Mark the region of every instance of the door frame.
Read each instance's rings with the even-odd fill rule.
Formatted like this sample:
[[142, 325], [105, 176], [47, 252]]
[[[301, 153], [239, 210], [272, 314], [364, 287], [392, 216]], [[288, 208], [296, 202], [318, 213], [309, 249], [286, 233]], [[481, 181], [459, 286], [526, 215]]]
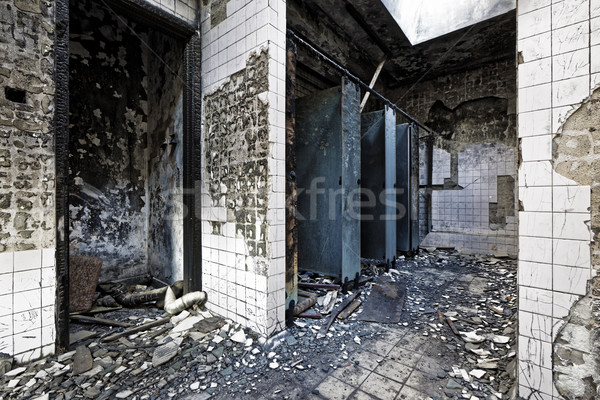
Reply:
[[[184, 243], [183, 249], [184, 271], [184, 286], [186, 292], [202, 289], [201, 202], [201, 156], [202, 152], [201, 133], [201, 39], [199, 30], [193, 25], [143, 0], [92, 0], [109, 6], [135, 20], [185, 42], [183, 65], [184, 69], [183, 110], [183, 203], [185, 212], [183, 221]], [[68, 348], [69, 343], [69, 154], [69, 0], [57, 0], [55, 4], [56, 8], [56, 20], [54, 53], [55, 65], [54, 76], [56, 88], [55, 93], [54, 138], [56, 170], [55, 184], [56, 256], [56, 279], [55, 312], [57, 353]]]

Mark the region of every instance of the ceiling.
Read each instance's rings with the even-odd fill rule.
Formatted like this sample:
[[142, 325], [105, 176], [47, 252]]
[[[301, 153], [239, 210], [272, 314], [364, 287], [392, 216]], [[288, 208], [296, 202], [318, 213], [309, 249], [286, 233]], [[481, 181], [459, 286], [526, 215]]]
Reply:
[[[387, 59], [379, 79], [378, 87], [392, 88], [409, 84], [422, 79], [426, 79], [474, 68], [493, 61], [515, 57], [516, 39], [516, 19], [514, 10], [488, 20], [413, 46], [380, 0], [288, 0], [287, 5], [288, 28], [368, 83], [380, 61], [387, 55]], [[324, 76], [333, 78], [335, 71], [298, 46], [298, 60]]]

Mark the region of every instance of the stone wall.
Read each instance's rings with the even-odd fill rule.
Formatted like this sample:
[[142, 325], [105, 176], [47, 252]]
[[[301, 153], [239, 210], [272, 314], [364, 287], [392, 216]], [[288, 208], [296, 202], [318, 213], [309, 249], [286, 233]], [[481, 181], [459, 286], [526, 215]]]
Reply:
[[427, 189], [420, 189], [420, 200], [422, 212], [420, 232], [427, 232], [427, 222], [431, 219], [431, 232], [426, 235], [422, 234], [422, 245], [452, 247], [467, 252], [517, 255], [516, 146], [515, 72], [513, 59], [491, 63], [477, 69], [440, 77], [394, 90], [390, 98], [399, 99], [398, 105], [436, 132], [431, 155], [423, 132], [420, 147], [420, 185], [427, 185], [429, 156], [433, 157], [431, 204], [430, 216], [426, 207]]
[[54, 269], [55, 225], [55, 168], [53, 132], [54, 98], [53, 68], [54, 10], [52, 2], [14, 0], [0, 2], [0, 133], [0, 352], [14, 355], [18, 362], [25, 362], [54, 352], [54, 333], [55, 275]]
[[203, 0], [202, 14], [203, 140], [202, 202], [203, 288], [208, 293], [208, 308], [267, 335], [284, 328], [285, 318], [285, 91], [286, 6], [283, 0], [245, 2], [240, 0], [218, 1]]

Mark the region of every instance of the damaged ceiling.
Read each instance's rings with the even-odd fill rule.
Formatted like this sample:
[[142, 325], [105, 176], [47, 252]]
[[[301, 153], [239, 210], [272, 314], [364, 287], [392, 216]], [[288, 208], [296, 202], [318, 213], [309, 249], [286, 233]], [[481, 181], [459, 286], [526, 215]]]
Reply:
[[[426, 79], [474, 68], [490, 62], [515, 56], [515, 46], [516, 18], [514, 10], [488, 20], [417, 45], [413, 47], [382, 2], [369, 0], [333, 0], [324, 2], [315, 0], [289, 0], [288, 5], [288, 27], [366, 82], [370, 81], [377, 66], [386, 54], [388, 59], [380, 76], [380, 87], [392, 88], [409, 84], [426, 77]], [[306, 54], [304, 49], [299, 48], [298, 61], [333, 82], [337, 81], [336, 73], [328, 66], [315, 61], [314, 55]]]

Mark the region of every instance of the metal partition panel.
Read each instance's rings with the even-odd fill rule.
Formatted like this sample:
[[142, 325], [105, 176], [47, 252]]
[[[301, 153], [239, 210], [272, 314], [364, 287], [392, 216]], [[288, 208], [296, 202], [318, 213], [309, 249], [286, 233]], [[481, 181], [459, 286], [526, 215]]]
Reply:
[[298, 268], [350, 280], [354, 279], [360, 270], [360, 256], [357, 251], [360, 242], [360, 222], [353, 214], [353, 200], [348, 198], [357, 188], [360, 177], [359, 116], [359, 92], [357, 86], [345, 81], [342, 86], [326, 90], [297, 100], [296, 105], [296, 141], [298, 196], [297, 208], [298, 230]]
[[396, 222], [398, 211], [396, 207], [397, 202], [396, 195], [396, 189], [397, 185], [396, 176], [396, 114], [394, 110], [386, 106], [385, 111], [385, 184], [386, 193], [385, 196], [386, 200], [385, 207], [385, 223], [386, 239], [385, 244], [386, 248], [385, 259], [391, 262], [395, 259], [396, 253], [396, 235]]
[[410, 161], [410, 212], [411, 220], [410, 251], [416, 251], [420, 245], [419, 224], [419, 143], [419, 133], [418, 126], [411, 122], [409, 131]]
[[396, 183], [395, 148], [396, 119], [394, 111], [386, 107], [386, 110], [363, 114], [361, 121], [361, 183], [363, 191], [361, 197], [361, 257], [389, 261], [394, 259], [396, 251], [395, 195], [393, 190]]
[[342, 155], [341, 163], [342, 173], [342, 185], [343, 189], [342, 214], [342, 272], [341, 281], [357, 279], [360, 274], [360, 209], [358, 208], [361, 171], [360, 124], [360, 89], [353, 83], [345, 79], [342, 85]]
[[410, 219], [411, 215], [410, 188], [410, 169], [411, 165], [410, 148], [410, 124], [406, 123], [397, 126], [396, 135], [396, 145], [397, 157], [396, 161], [397, 181], [397, 201], [399, 205], [399, 213], [397, 223], [397, 251], [407, 252], [411, 250], [411, 223]]

